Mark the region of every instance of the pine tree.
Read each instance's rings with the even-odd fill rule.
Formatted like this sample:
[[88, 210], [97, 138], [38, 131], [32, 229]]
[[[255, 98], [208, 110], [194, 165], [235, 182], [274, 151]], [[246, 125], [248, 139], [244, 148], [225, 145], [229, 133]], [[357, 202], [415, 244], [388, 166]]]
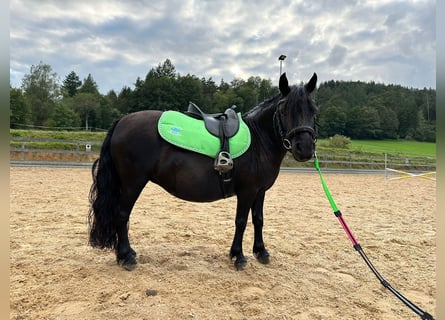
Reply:
[[79, 93], [88, 93], [92, 94], [99, 95], [98, 86], [97, 84], [91, 75], [92, 74], [88, 74], [88, 77], [85, 79], [84, 80], [82, 85], [79, 90]]
[[78, 91], [82, 84], [77, 74], [73, 71], [71, 71], [66, 77], [64, 81], [63, 82], [62, 89], [62, 93], [64, 97], [73, 97]]

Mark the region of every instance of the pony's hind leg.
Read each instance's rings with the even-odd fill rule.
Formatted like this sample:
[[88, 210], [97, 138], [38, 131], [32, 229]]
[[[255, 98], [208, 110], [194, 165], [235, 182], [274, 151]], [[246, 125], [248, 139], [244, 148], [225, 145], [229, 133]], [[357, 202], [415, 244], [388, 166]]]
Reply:
[[118, 240], [116, 248], [116, 257], [118, 264], [122, 265], [125, 269], [129, 270], [133, 270], [137, 264], [136, 257], [136, 253], [130, 245], [128, 234], [128, 228], [129, 216], [131, 211], [125, 208], [121, 208], [119, 214], [119, 220], [117, 224], [117, 236]]
[[128, 236], [129, 226], [129, 220], [131, 212], [135, 203], [137, 199], [144, 187], [145, 183], [138, 187], [128, 188], [122, 188], [122, 191], [119, 203], [120, 203], [119, 210], [119, 215], [117, 223], [117, 234], [116, 257], [118, 264], [122, 265], [126, 270], [132, 270], [137, 266], [136, 254], [135, 250], [130, 246], [129, 235]]

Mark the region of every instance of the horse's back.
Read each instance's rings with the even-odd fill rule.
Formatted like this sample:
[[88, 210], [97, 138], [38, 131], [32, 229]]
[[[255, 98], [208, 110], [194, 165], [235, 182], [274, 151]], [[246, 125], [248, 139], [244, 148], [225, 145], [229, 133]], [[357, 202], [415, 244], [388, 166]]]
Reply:
[[223, 198], [220, 177], [213, 167], [213, 158], [176, 147], [163, 140], [158, 131], [157, 125], [162, 111], [149, 110], [129, 114], [123, 117], [116, 126], [111, 143], [111, 150], [114, 163], [122, 182], [130, 186], [134, 183], [143, 184], [150, 180], [159, 185], [172, 194], [185, 200], [201, 202], [213, 201]]
[[157, 124], [159, 119], [162, 114], [162, 111], [154, 110], [145, 110], [128, 114], [122, 117], [117, 125], [113, 134], [113, 140], [118, 143], [122, 139], [128, 141], [129, 138], [135, 138], [139, 137], [145, 133], [146, 135], [150, 135], [157, 130]]

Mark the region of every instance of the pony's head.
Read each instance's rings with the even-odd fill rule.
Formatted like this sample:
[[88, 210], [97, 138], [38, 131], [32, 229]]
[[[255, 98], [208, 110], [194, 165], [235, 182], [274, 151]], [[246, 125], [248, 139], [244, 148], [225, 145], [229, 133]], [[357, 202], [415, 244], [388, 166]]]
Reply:
[[315, 153], [316, 131], [315, 122], [318, 109], [312, 100], [310, 95], [316, 87], [317, 75], [314, 73], [310, 80], [304, 86], [295, 86], [289, 87], [288, 81], [284, 72], [280, 77], [279, 83], [279, 87], [282, 97], [280, 101], [275, 115], [275, 119], [284, 147], [291, 152], [293, 156], [296, 160], [301, 162], [310, 160]]

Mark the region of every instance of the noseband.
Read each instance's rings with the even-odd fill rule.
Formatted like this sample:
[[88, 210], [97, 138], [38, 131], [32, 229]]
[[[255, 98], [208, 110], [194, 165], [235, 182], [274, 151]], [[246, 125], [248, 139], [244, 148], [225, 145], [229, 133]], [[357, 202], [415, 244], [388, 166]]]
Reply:
[[278, 133], [282, 141], [283, 145], [286, 150], [291, 150], [291, 139], [296, 135], [301, 133], [306, 132], [310, 133], [315, 144], [317, 137], [317, 135], [313, 127], [307, 126], [299, 126], [292, 129], [287, 133], [285, 132], [283, 128], [281, 116], [278, 107], [273, 116], [273, 120], [274, 124], [278, 131]]

